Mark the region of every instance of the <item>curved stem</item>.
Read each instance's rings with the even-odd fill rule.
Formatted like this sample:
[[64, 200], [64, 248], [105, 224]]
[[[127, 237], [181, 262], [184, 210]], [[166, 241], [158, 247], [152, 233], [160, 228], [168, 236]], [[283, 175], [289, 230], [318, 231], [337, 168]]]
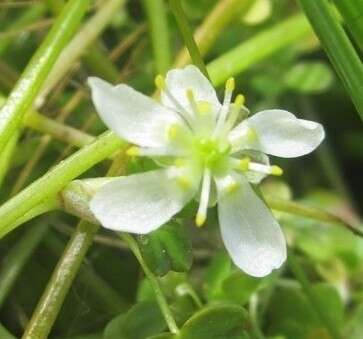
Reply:
[[138, 245], [134, 238], [131, 235], [124, 233], [119, 234], [120, 238], [126, 242], [138, 261], [150, 283], [150, 284], [154, 291], [156, 298], [169, 329], [171, 332], [177, 334], [179, 331], [174, 318], [167, 302], [157, 279], [152, 272], [148, 267], [141, 255]]

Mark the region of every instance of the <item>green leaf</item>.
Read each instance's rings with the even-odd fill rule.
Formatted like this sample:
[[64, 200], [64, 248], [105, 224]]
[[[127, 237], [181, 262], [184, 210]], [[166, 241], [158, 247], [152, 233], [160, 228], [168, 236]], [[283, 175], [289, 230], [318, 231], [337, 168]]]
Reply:
[[334, 79], [333, 74], [331, 70], [325, 63], [319, 62], [300, 62], [292, 67], [290, 70], [288, 70], [284, 77], [284, 81], [287, 87], [298, 92], [308, 94], [313, 94], [323, 92], [327, 90], [332, 84]]
[[138, 303], [131, 308], [126, 314], [122, 314], [111, 320], [106, 327], [104, 333], [104, 339], [143, 339], [161, 332], [166, 329], [166, 324], [157, 303], [153, 301], [144, 301]]
[[138, 241], [142, 255], [148, 266], [154, 273], [160, 276], [165, 275], [170, 270], [181, 272], [188, 271], [192, 264], [192, 247], [184, 227], [176, 222], [170, 222], [157, 230], [147, 235], [138, 236]]
[[221, 252], [214, 256], [206, 271], [205, 279], [205, 285], [204, 287], [206, 296], [208, 300], [212, 300], [219, 299], [223, 293], [222, 287], [223, 281], [231, 274], [232, 265], [230, 257], [224, 252]]
[[247, 313], [242, 307], [230, 305], [218, 305], [207, 307], [196, 313], [187, 321], [181, 329], [178, 339], [200, 339], [204, 338], [213, 339], [242, 339], [247, 338], [244, 329], [244, 324], [247, 318]]

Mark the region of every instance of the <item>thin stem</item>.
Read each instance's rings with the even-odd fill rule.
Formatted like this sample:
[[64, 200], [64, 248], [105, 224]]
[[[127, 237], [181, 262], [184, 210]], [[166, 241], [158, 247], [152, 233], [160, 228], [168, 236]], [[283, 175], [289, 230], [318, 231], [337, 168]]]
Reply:
[[363, 65], [351, 42], [333, 12], [328, 0], [299, 0], [301, 6], [309, 20], [314, 30], [326, 52], [330, 60], [347, 90], [362, 120], [363, 120]]
[[29, 109], [60, 53], [78, 26], [89, 4], [89, 0], [70, 0], [62, 11], [48, 35], [32, 58], [16, 85], [2, 109], [0, 113], [0, 155], [8, 141], [18, 129], [25, 112]]
[[303, 15], [295, 15], [267, 29], [256, 34], [248, 40], [242, 43], [211, 62], [207, 67], [211, 80], [215, 86], [221, 85], [229, 78], [246, 70], [281, 49], [288, 46], [306, 36], [313, 35], [308, 22]]
[[[221, 0], [216, 3], [215, 7], [211, 10], [197, 29], [194, 34], [195, 41], [202, 56], [206, 55], [225, 28], [235, 19], [247, 11], [255, 0]], [[180, 67], [184, 66], [190, 62], [190, 57], [187, 48], [183, 48], [176, 57], [175, 67]]]
[[89, 19], [82, 27], [67, 46], [62, 52], [49, 75], [39, 96], [39, 104], [42, 104], [45, 98], [64, 75], [75, 63], [78, 60], [82, 57], [86, 50], [97, 38], [105, 28], [106, 28], [115, 12], [124, 4], [125, 0], [109, 0], [100, 6], [98, 12]]
[[81, 265], [85, 255], [92, 243], [93, 237], [100, 226], [81, 221], [78, 225], [62, 256], [59, 261], [35, 310], [28, 324], [25, 332], [22, 337], [24, 339], [31, 339], [35, 338], [40, 339], [47, 338], [72, 283]]
[[320, 221], [340, 225], [344, 227], [358, 236], [363, 237], [363, 230], [359, 229], [335, 215], [317, 208], [309, 207], [296, 202], [281, 199], [268, 196], [263, 196], [266, 202], [270, 208], [281, 211], [291, 214], [295, 215], [299, 215], [305, 217]]
[[309, 281], [304, 271], [298, 262], [291, 250], [290, 250], [288, 254], [288, 263], [291, 270], [296, 279], [300, 282], [302, 288], [308, 300], [312, 306], [317, 315], [321, 320], [326, 327], [330, 334], [332, 338], [337, 339], [342, 339], [340, 332], [336, 325], [329, 317], [324, 309], [321, 305], [314, 291], [311, 286]]
[[112, 132], [107, 132], [102, 135], [94, 142], [86, 146], [65, 160], [54, 167], [44, 175], [15, 196], [9, 200], [0, 207], [0, 238], [15, 228], [14, 223], [30, 210], [49, 197], [56, 194], [69, 182], [99, 162], [103, 160], [119, 148], [126, 144]]
[[180, 0], [169, 0], [170, 6], [176, 20], [179, 29], [183, 37], [186, 46], [190, 54], [191, 58], [193, 62], [201, 71], [208, 79], [209, 77], [208, 72], [193, 36], [188, 20], [182, 8]]
[[134, 238], [131, 235], [124, 233], [119, 234], [120, 238], [125, 241], [128, 245], [130, 249], [134, 254], [149, 281], [149, 282], [152, 287], [159, 305], [169, 329], [171, 332], [177, 334], [179, 331], [174, 318], [167, 302], [157, 279], [152, 272], [148, 267], [141, 255], [138, 245]]
[[2, 156], [0, 158], [0, 188], [5, 178], [9, 168], [12, 158], [14, 152], [16, 148], [17, 140], [18, 142], [19, 133], [15, 133], [5, 146]]
[[27, 230], [8, 252], [6, 256], [3, 259], [0, 274], [0, 307], [2, 306], [8, 294], [25, 265], [42, 239], [48, 228], [42, 220]]
[[171, 63], [171, 52], [169, 38], [169, 26], [167, 20], [167, 16], [164, 1], [162, 0], [143, 0], [142, 2], [145, 10], [148, 21], [150, 36], [152, 44], [154, 56], [155, 63], [156, 73], [161, 74], [165, 74], [169, 68]]

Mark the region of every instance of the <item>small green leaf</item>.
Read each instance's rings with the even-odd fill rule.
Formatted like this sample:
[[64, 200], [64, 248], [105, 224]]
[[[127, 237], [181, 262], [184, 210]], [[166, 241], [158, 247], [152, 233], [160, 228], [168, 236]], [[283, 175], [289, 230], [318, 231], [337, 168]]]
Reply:
[[143, 301], [133, 306], [126, 314], [122, 314], [111, 320], [106, 327], [104, 333], [104, 339], [143, 339], [161, 332], [166, 329], [166, 324], [157, 303], [153, 301]]
[[184, 227], [176, 222], [170, 222], [157, 230], [147, 235], [139, 236], [138, 241], [142, 255], [151, 270], [156, 274], [160, 276], [165, 275], [170, 270], [181, 272], [188, 271], [192, 264], [192, 247], [187, 235], [186, 235]]
[[247, 338], [244, 328], [244, 324], [247, 318], [247, 313], [242, 307], [231, 305], [218, 305], [207, 307], [196, 313], [187, 321], [181, 329], [178, 339], [200, 339], [204, 338], [213, 339], [242, 339]]
[[208, 300], [212, 300], [219, 299], [223, 293], [222, 286], [224, 280], [230, 275], [232, 267], [231, 260], [229, 256], [225, 252], [221, 252], [214, 256], [214, 257], [209, 265], [206, 272], [205, 279], [205, 285], [204, 287], [206, 296]]
[[307, 94], [305, 93], [313, 94], [323, 92], [327, 90], [332, 85], [334, 78], [333, 74], [331, 70], [325, 63], [319, 62], [302, 62], [295, 65], [285, 74], [284, 81], [287, 87], [298, 92]]

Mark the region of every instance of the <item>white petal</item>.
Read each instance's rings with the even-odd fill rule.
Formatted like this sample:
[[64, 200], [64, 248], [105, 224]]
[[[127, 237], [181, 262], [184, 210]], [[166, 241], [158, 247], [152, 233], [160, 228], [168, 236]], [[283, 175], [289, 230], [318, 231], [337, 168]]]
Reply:
[[[215, 91], [209, 80], [201, 73], [197, 67], [193, 65], [189, 65], [182, 69], [175, 69], [168, 72], [165, 81], [167, 89], [176, 100], [184, 107], [190, 110], [190, 106], [186, 94], [187, 89], [192, 89], [196, 101], [206, 101], [219, 108], [220, 104]], [[163, 91], [161, 98], [163, 105], [177, 109], [173, 103]]]
[[180, 117], [174, 112], [167, 109], [148, 97], [123, 84], [114, 86], [96, 77], [89, 77], [88, 82], [92, 91], [92, 98], [95, 106], [101, 118], [108, 127], [114, 131], [121, 137], [132, 143], [142, 146], [149, 147], [163, 147], [167, 141], [167, 128], [172, 124], [177, 124], [186, 128]]
[[225, 183], [225, 179], [217, 179], [218, 197], [218, 208], [219, 220], [223, 241], [232, 259], [237, 266], [250, 275], [258, 277], [262, 277], [269, 274], [272, 270], [280, 267], [286, 258], [286, 245], [284, 237], [279, 225], [270, 211], [261, 200], [254, 192], [246, 180], [241, 176], [232, 174], [232, 179], [239, 183], [233, 191], [226, 190]]
[[[235, 147], [255, 149], [276, 156], [288, 158], [297, 157], [310, 153], [321, 143], [325, 136], [324, 130], [321, 124], [311, 121], [296, 118], [292, 113], [282, 110], [265, 110], [257, 113], [237, 126], [230, 134], [229, 139]], [[252, 137], [254, 133], [257, 138]]]
[[174, 215], [179, 212], [192, 197], [194, 193], [193, 190], [186, 190], [179, 187], [171, 170], [163, 169], [144, 173], [131, 175], [126, 177], [116, 179], [105, 185], [99, 190], [91, 201], [90, 207], [95, 216], [105, 228], [114, 230], [140, 234], [146, 234], [158, 228], [168, 221]]

